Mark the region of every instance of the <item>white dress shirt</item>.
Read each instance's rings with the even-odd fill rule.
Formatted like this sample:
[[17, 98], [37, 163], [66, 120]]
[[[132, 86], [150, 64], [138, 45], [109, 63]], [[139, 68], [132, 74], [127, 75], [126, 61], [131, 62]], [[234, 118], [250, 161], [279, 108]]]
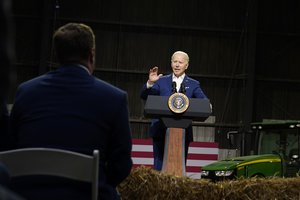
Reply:
[[185, 72], [184, 74], [180, 75], [182, 76], [176, 77], [173, 73], [172, 78], [173, 83], [175, 81], [176, 82], [176, 86], [177, 92], [179, 92], [181, 84], [183, 81], [185, 76]]

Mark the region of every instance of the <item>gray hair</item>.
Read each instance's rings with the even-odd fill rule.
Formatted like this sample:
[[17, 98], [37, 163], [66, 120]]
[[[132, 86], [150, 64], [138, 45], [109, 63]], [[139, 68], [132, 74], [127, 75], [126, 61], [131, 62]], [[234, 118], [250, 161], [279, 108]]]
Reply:
[[174, 56], [177, 54], [181, 54], [185, 56], [187, 63], [189, 63], [189, 58], [188, 54], [182, 51], [178, 51], [174, 52], [171, 58], [171, 62], [172, 61]]

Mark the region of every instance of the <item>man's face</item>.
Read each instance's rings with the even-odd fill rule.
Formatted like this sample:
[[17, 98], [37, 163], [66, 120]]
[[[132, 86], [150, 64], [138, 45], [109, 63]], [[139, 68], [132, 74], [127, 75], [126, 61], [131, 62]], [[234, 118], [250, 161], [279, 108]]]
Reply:
[[188, 67], [188, 63], [185, 55], [183, 54], [178, 53], [178, 54], [173, 55], [173, 57], [171, 61], [171, 65], [174, 75], [177, 77], [181, 76], [185, 71]]

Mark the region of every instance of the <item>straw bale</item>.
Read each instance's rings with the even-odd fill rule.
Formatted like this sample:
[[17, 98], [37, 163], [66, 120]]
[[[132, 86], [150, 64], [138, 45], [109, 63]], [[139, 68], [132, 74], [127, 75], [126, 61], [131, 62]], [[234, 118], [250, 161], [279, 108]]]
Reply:
[[261, 200], [300, 200], [300, 177], [290, 178], [280, 178], [276, 177], [268, 178], [243, 178], [236, 180], [221, 181], [215, 183], [206, 179], [194, 179], [186, 177], [179, 177], [156, 171], [148, 167], [141, 166], [132, 170], [131, 174], [118, 186], [118, 190], [121, 196], [122, 200]]
[[181, 177], [170, 175], [164, 173], [158, 172], [152, 169], [143, 166], [133, 170], [129, 177], [118, 187], [120, 193], [123, 200], [131, 200], [135, 199], [150, 200], [161, 200], [159, 199], [167, 200], [180, 199], [201, 200], [205, 200], [207, 195], [213, 195], [217, 197], [222, 194], [220, 189], [213, 183], [208, 180], [198, 179], [193, 179], [186, 177]]

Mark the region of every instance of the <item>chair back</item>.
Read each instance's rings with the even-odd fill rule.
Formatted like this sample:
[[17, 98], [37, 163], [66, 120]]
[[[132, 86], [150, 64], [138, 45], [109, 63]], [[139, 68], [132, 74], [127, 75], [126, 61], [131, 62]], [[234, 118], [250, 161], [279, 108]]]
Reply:
[[94, 150], [92, 156], [79, 153], [67, 150], [58, 149], [52, 148], [23, 148], [19, 149], [4, 151], [0, 152], [0, 162], [4, 164], [7, 168], [9, 172], [11, 177], [16, 177], [30, 175], [47, 175], [67, 178], [73, 180], [87, 182], [91, 183], [92, 187], [92, 200], [97, 200], [98, 196], [98, 186], [99, 164], [99, 150]]

